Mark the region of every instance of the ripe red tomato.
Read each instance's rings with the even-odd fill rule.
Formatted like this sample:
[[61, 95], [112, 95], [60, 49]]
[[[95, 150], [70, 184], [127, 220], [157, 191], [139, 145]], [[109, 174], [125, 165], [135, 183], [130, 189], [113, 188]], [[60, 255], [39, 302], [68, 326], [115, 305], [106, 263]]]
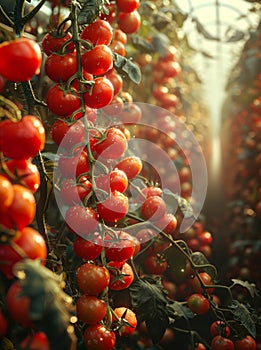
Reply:
[[91, 74], [96, 75], [101, 75], [105, 74], [108, 70], [112, 68], [113, 62], [113, 58], [111, 49], [108, 46], [104, 45], [96, 45], [94, 48], [82, 54], [82, 65], [85, 71]]
[[12, 204], [8, 208], [8, 212], [5, 213], [5, 216], [1, 216], [0, 221], [4, 225], [9, 228], [17, 228], [21, 230], [26, 226], [30, 224], [33, 220], [36, 212], [36, 204], [35, 199], [31, 191], [25, 187], [20, 185], [13, 185], [14, 197]]
[[142, 189], [141, 192], [142, 193], [138, 195], [136, 199], [142, 201], [144, 201], [145, 198], [147, 198], [151, 197], [156, 196], [160, 197], [162, 193], [162, 189], [158, 187], [150, 186], [152, 187], [147, 187]]
[[121, 290], [125, 289], [129, 287], [133, 281], [134, 277], [134, 274], [131, 266], [126, 262], [118, 262], [110, 261], [107, 265], [109, 269], [110, 277], [109, 288], [112, 290]]
[[175, 234], [177, 226], [177, 219], [174, 215], [170, 213], [166, 213], [162, 218], [154, 223], [155, 225], [156, 226], [164, 232], [171, 235], [175, 238]]
[[[200, 315], [203, 314], [207, 313], [210, 307], [210, 304], [208, 300], [201, 294], [192, 294], [187, 300], [188, 306], [192, 312], [193, 312]], [[216, 350], [218, 350], [217, 348]]]
[[114, 92], [114, 96], [118, 94], [119, 94], [122, 89], [123, 83], [122, 77], [114, 70], [113, 70], [106, 74], [106, 78], [109, 79], [113, 86]]
[[[201, 286], [201, 284], [199, 279], [196, 275], [193, 279], [192, 283], [192, 287], [194, 291], [195, 292], [201, 294], [202, 294], [204, 290], [203, 289]], [[206, 286], [211, 285], [213, 284], [211, 276], [207, 273], [206, 272], [203, 272], [199, 273], [199, 276], [202, 281]], [[215, 288], [206, 288], [207, 293], [209, 294], [213, 293], [214, 289]]]
[[89, 324], [96, 324], [98, 323], [105, 317], [106, 313], [106, 303], [102, 300], [94, 296], [83, 294], [78, 299], [76, 303], [76, 313], [78, 318], [83, 322]]
[[45, 143], [45, 131], [42, 122], [34, 116], [28, 115], [22, 118], [19, 122], [13, 122], [9, 120], [5, 120], [0, 123], [0, 149], [6, 157], [14, 159], [27, 159], [36, 155], [39, 151], [43, 150]]
[[249, 335], [246, 336], [246, 337], [240, 340], [235, 341], [235, 349], [238, 350], [255, 350], [257, 349], [257, 345], [255, 340]]
[[152, 196], [147, 198], [144, 202], [141, 207], [141, 213], [144, 219], [147, 220], [149, 219], [155, 221], [160, 220], [166, 213], [166, 204], [162, 197], [156, 196]]
[[114, 39], [109, 46], [112, 52], [116, 53], [122, 56], [126, 56], [126, 48], [124, 44], [120, 41]]
[[[26, 227], [19, 231], [18, 230], [12, 241], [23, 253], [27, 257], [31, 259], [41, 259], [42, 264], [45, 264], [47, 256], [47, 249], [45, 241], [41, 234], [37, 231], [30, 227]], [[24, 256], [21, 256], [11, 245], [7, 244], [0, 244], [0, 260], [6, 263], [0, 264], [0, 269], [9, 279], [14, 277], [13, 271], [13, 267], [16, 263], [24, 258]]]
[[96, 185], [97, 189], [105, 191], [110, 194], [110, 191], [118, 191], [122, 193], [127, 189], [128, 183], [128, 179], [125, 173], [125, 172], [122, 171], [118, 169], [116, 169], [105, 175], [101, 175], [96, 178]]
[[125, 136], [122, 131], [117, 128], [113, 127], [112, 127], [107, 130], [106, 134], [105, 139], [101, 141], [101, 140], [97, 139], [95, 144], [94, 145], [94, 149], [98, 156], [99, 156], [105, 159], [116, 159], [120, 157], [124, 153], [127, 148], [127, 141]]
[[1, 175], [0, 176], [0, 204], [1, 202], [0, 209], [0, 213], [7, 211], [8, 207], [12, 204], [14, 197], [14, 192], [12, 184], [5, 176]]
[[204, 231], [204, 232], [198, 235], [198, 240], [200, 241], [201, 245], [210, 245], [212, 242], [213, 238], [211, 233], [207, 231]]
[[147, 273], [151, 274], [160, 275], [166, 271], [167, 267], [167, 261], [162, 257], [157, 254], [153, 254], [146, 256], [146, 257], [144, 261], [144, 267]]
[[169, 61], [174, 61], [176, 57], [177, 53], [177, 50], [175, 46], [171, 45], [169, 46], [168, 46], [164, 53], [164, 54], [161, 58], [160, 56], [160, 61], [166, 62]]
[[109, 350], [113, 349], [116, 342], [116, 337], [114, 332], [109, 330], [105, 328], [105, 326], [98, 324], [94, 325], [92, 325], [87, 327], [84, 332], [84, 343], [87, 349], [90, 350]]
[[4, 315], [3, 314], [2, 310], [0, 308], [0, 338], [6, 335], [8, 328], [8, 324], [6, 319]]
[[111, 25], [106, 21], [104, 20], [98, 20], [94, 22], [85, 27], [81, 34], [81, 39], [88, 41], [89, 41], [94, 45], [100, 45], [104, 44], [105, 45], [109, 45], [112, 39], [113, 33]]
[[5, 81], [4, 77], [0, 74], [0, 94], [2, 94], [5, 88]]
[[142, 116], [142, 112], [139, 106], [133, 103], [130, 103], [124, 110], [121, 114], [121, 119], [122, 123], [127, 124], [136, 124], [140, 121]]
[[22, 350], [24, 349], [27, 350], [50, 350], [49, 340], [48, 339], [45, 333], [43, 332], [38, 331], [31, 335], [29, 335], [19, 344], [19, 348]]
[[212, 350], [234, 350], [234, 345], [232, 341], [232, 340], [229, 339], [221, 336], [219, 334], [212, 339], [211, 346]]
[[88, 234], [96, 230], [98, 225], [98, 216], [95, 210], [89, 207], [84, 207], [80, 205], [74, 205], [69, 208], [66, 213], [65, 218], [66, 224], [70, 231], [78, 235], [83, 237]]
[[76, 277], [77, 283], [81, 291], [86, 294], [96, 296], [102, 292], [103, 292], [105, 288], [109, 285], [110, 279], [110, 272], [105, 267], [101, 266], [97, 266], [93, 263], [87, 262], [82, 265], [77, 269], [76, 273]]
[[212, 337], [214, 337], [218, 335], [223, 335], [221, 336], [229, 337], [230, 335], [230, 330], [229, 326], [228, 326], [223, 322], [219, 320], [217, 320], [212, 323], [210, 327], [210, 333]]
[[109, 222], [115, 222], [121, 219], [127, 214], [128, 210], [128, 197], [121, 193], [122, 192], [115, 191], [110, 194], [110, 195], [105, 201], [97, 203], [97, 210], [99, 214], [99, 215], [104, 221]]
[[[56, 35], [53, 33], [46, 33], [42, 40], [42, 49], [44, 53], [48, 56], [52, 54], [53, 53], [60, 51], [61, 47], [68, 41], [72, 38], [72, 36], [69, 32], [67, 33], [62, 33], [62, 35]], [[73, 43], [71, 43], [66, 46], [66, 51], [69, 52], [73, 52], [75, 47]]]
[[38, 44], [34, 41], [30, 39], [26, 38], [18, 38], [11, 41], [7, 41], [0, 44], [0, 56], [6, 58], [1, 60], [0, 61], [0, 74], [6, 79], [15, 82], [21, 82], [29, 80], [36, 74], [39, 74], [40, 70], [40, 66], [42, 61], [42, 57], [41, 50]]
[[92, 191], [92, 184], [88, 179], [87, 177], [83, 176], [79, 179], [79, 184], [76, 184], [75, 180], [71, 179], [65, 179], [62, 184], [60, 190], [61, 200], [62, 198], [63, 203], [68, 204], [66, 205], [80, 204], [83, 199]]
[[196, 350], [206, 350], [206, 348], [202, 343], [198, 343], [195, 349]]
[[138, 8], [139, 6], [139, 0], [116, 0], [117, 8], [118, 6], [119, 11], [126, 12], [132, 12]]
[[113, 98], [114, 92], [112, 83], [106, 78], [104, 77], [99, 77], [95, 79], [94, 80], [94, 84], [91, 88], [90, 92], [86, 92], [84, 95], [84, 99], [87, 106], [95, 109], [99, 109], [109, 104]]
[[84, 150], [80, 153], [75, 153], [77, 154], [72, 157], [60, 157], [58, 161], [58, 168], [62, 175], [72, 178], [76, 178], [82, 174], [86, 174], [89, 170], [88, 158], [86, 150]]
[[[58, 146], [62, 143], [61, 147], [67, 150], [69, 150], [78, 143], [80, 143], [85, 140], [84, 139], [85, 135], [83, 122], [80, 120], [70, 125], [66, 121], [57, 119], [59, 120], [56, 120], [51, 129], [51, 135], [54, 141]], [[64, 138], [65, 136], [66, 134], [66, 138]]]
[[51, 112], [57, 115], [62, 117], [69, 116], [74, 112], [79, 109], [81, 105], [79, 95], [78, 97], [76, 91], [72, 92], [64, 92], [60, 84], [56, 84], [48, 89], [46, 96], [46, 103]]
[[115, 40], [122, 42], [125, 46], [127, 43], [127, 37], [126, 32], [125, 34], [122, 30], [118, 29], [114, 29], [114, 40]]
[[38, 169], [36, 165], [27, 160], [16, 160], [12, 159], [8, 161], [7, 160], [6, 165], [7, 167], [12, 174], [16, 175], [19, 179], [20, 184], [25, 186], [27, 187], [34, 193], [37, 191], [40, 185], [40, 175]]
[[122, 159], [115, 167], [115, 169], [118, 169], [123, 171], [127, 176], [127, 177], [129, 180], [134, 178], [135, 177], [141, 172], [142, 168], [142, 162], [140, 158], [135, 156], [130, 156]]
[[101, 12], [100, 18], [106, 21], [110, 24], [112, 24], [114, 21], [116, 17], [117, 13], [116, 5], [113, 3], [109, 3], [111, 4], [106, 5], [106, 7], [109, 12], [108, 14], [102, 13]]
[[[125, 307], [119, 307], [115, 309], [114, 308], [114, 312], [120, 320], [118, 321], [121, 322], [126, 322], [130, 325], [126, 325], [122, 324], [120, 328], [117, 331], [117, 333], [121, 336], [128, 336], [135, 331], [137, 324], [137, 319], [135, 313], [131, 310]], [[115, 317], [113, 317], [113, 320], [115, 320]]]
[[95, 233], [86, 236], [85, 240], [82, 237], [78, 236], [75, 238], [73, 247], [74, 249], [74, 253], [79, 257], [82, 259], [89, 260], [94, 260], [99, 257], [102, 251], [103, 247], [103, 242], [101, 237], [99, 233], [95, 232]]
[[12, 284], [8, 290], [6, 296], [6, 303], [7, 309], [12, 319], [23, 327], [27, 328], [32, 326], [32, 322], [29, 315], [30, 300], [29, 297], [20, 295], [22, 289], [21, 285], [19, 281], [13, 283]]
[[127, 34], [131, 34], [136, 32], [139, 28], [140, 27], [141, 19], [139, 14], [137, 10], [135, 10], [129, 13], [125, 12], [119, 12], [118, 17], [118, 25], [119, 29], [120, 29]]
[[106, 251], [106, 256], [108, 260], [118, 261], [122, 262], [127, 260], [133, 256], [135, 249], [135, 244], [131, 236], [127, 233], [123, 231], [120, 231], [117, 235], [117, 237], [105, 237], [106, 242], [105, 253]]
[[47, 76], [52, 80], [58, 83], [62, 82], [61, 81], [65, 82], [73, 75], [77, 72], [77, 61], [76, 54], [74, 53], [67, 53], [62, 55], [56, 54], [58, 53], [54, 53], [47, 57], [47, 58], [45, 62], [45, 71]]

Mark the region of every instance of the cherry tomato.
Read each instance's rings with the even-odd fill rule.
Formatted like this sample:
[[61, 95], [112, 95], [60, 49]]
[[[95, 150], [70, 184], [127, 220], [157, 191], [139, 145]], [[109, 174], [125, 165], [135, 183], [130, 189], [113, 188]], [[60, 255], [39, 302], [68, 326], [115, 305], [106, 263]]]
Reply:
[[114, 92], [112, 83], [106, 78], [104, 77], [101, 77], [94, 79], [94, 84], [91, 88], [91, 91], [84, 94], [84, 99], [87, 106], [95, 109], [99, 109], [109, 104], [113, 98]]
[[120, 231], [117, 235], [117, 237], [106, 237], [106, 245], [105, 250], [107, 259], [109, 260], [118, 261], [122, 262], [127, 260], [133, 256], [135, 249], [135, 245], [133, 240], [131, 236], [127, 233], [123, 231]]
[[8, 290], [6, 296], [6, 301], [7, 309], [12, 319], [23, 327], [27, 328], [32, 326], [32, 322], [29, 313], [30, 301], [29, 297], [20, 295], [22, 289], [21, 285], [19, 281], [13, 283], [12, 284]]
[[[135, 313], [131, 310], [125, 307], [119, 307], [113, 310], [116, 315], [120, 320], [117, 322], [120, 322], [121, 326], [117, 331], [117, 333], [121, 336], [128, 336], [135, 331], [137, 324], [137, 319]], [[127, 322], [129, 325], [124, 324], [124, 322]], [[114, 316], [113, 319], [114, 321]]]
[[127, 124], [137, 124], [141, 120], [142, 114], [140, 107], [133, 103], [130, 103], [121, 114], [121, 119], [122, 123]]
[[105, 137], [105, 139], [101, 141], [97, 139], [95, 145], [94, 144], [94, 149], [98, 156], [100, 156], [105, 159], [116, 159], [120, 157], [124, 153], [127, 148], [127, 141], [125, 136], [122, 131], [114, 127], [112, 127], [107, 130]]
[[214, 350], [234, 350], [234, 344], [233, 344], [232, 340], [229, 339], [221, 336], [219, 334], [212, 339], [211, 345], [211, 349]]
[[146, 257], [144, 261], [144, 267], [147, 273], [151, 274], [160, 275], [167, 270], [167, 261], [162, 257], [157, 254], [152, 254], [147, 256]]
[[210, 327], [210, 333], [212, 337], [214, 337], [218, 335], [223, 335], [221, 336], [229, 337], [230, 335], [230, 328], [223, 322], [219, 320], [217, 320], [212, 323]]
[[80, 236], [84, 236], [96, 230], [98, 225], [98, 218], [97, 214], [95, 210], [89, 207], [85, 207], [78, 205], [74, 205], [69, 208], [66, 213], [65, 218], [65, 219], [67, 226], [70, 230], [72, 232]]
[[82, 55], [82, 65], [85, 71], [94, 75], [101, 75], [105, 74], [108, 70], [112, 68], [113, 62], [113, 58], [111, 49], [108, 46], [104, 45], [96, 45], [93, 49], [86, 52]]
[[122, 30], [118, 29], [115, 29], [114, 32], [114, 37], [113, 35], [114, 40], [115, 40], [122, 42], [125, 46], [127, 43], [127, 37], [126, 32], [125, 34]]
[[125, 173], [125, 172], [122, 171], [118, 169], [114, 169], [116, 170], [112, 170], [109, 174], [103, 175], [98, 176], [96, 180], [96, 185], [97, 189], [102, 189], [102, 190], [107, 192], [108, 193], [111, 191], [118, 191], [122, 193], [127, 189], [128, 183], [128, 179]]
[[6, 335], [8, 328], [8, 323], [4, 315], [3, 314], [2, 310], [0, 308], [0, 338]]
[[156, 226], [164, 232], [173, 236], [175, 236], [175, 234], [177, 226], [177, 219], [174, 215], [170, 213], [166, 213], [161, 219], [155, 222], [155, 226]]
[[77, 61], [76, 54], [74, 53], [67, 53], [63, 55], [60, 55], [56, 53], [54, 53], [47, 57], [47, 58], [45, 62], [45, 71], [47, 76], [52, 80], [58, 83], [62, 82], [66, 82], [69, 78], [77, 72]]
[[206, 231], [202, 232], [202, 233], [198, 235], [198, 238], [201, 244], [204, 245], [210, 245], [212, 242], [213, 238], [211, 233], [207, 231]]
[[126, 48], [125, 46], [121, 41], [117, 40], [114, 39], [109, 46], [112, 52], [116, 53], [122, 56], [126, 56]]
[[62, 175], [63, 175], [70, 178], [76, 178], [82, 174], [86, 174], [89, 170], [88, 158], [86, 150], [81, 151], [83, 152], [77, 153], [72, 157], [63, 156], [59, 158], [58, 163], [58, 168]]
[[17, 228], [20, 230], [31, 223], [33, 221], [36, 211], [36, 204], [35, 199], [31, 191], [23, 186], [14, 184], [16, 185], [13, 185], [14, 197], [12, 204], [8, 208], [8, 212], [5, 213], [5, 215], [0, 217], [0, 222], [4, 225], [9, 228]]
[[96, 296], [102, 292], [103, 292], [105, 288], [109, 285], [110, 279], [110, 275], [109, 270], [102, 266], [97, 266], [92, 263], [88, 262], [82, 265], [77, 269], [76, 273], [76, 277], [77, 283], [81, 291], [86, 294]]
[[235, 349], [238, 350], [255, 350], [257, 349], [257, 345], [255, 340], [249, 335], [246, 336], [246, 337], [240, 340], [235, 341]]
[[125, 289], [129, 287], [133, 281], [134, 277], [134, 274], [132, 269], [130, 265], [126, 262], [118, 262], [110, 261], [107, 265], [109, 269], [110, 277], [109, 288], [112, 290], [121, 290]]
[[89, 324], [96, 324], [98, 323], [105, 317], [106, 313], [106, 303], [102, 300], [94, 296], [83, 294], [78, 299], [76, 303], [76, 313], [78, 318], [83, 322]]
[[132, 12], [138, 8], [139, 6], [139, 0], [116, 0], [117, 8], [118, 6], [119, 11], [126, 12]]
[[[12, 243], [27, 257], [31, 259], [41, 259], [42, 264], [45, 264], [47, 256], [47, 249], [45, 241], [41, 234], [37, 231], [30, 227], [26, 227], [17, 232], [15, 236], [12, 240]], [[14, 277], [13, 271], [13, 267], [16, 263], [24, 258], [15, 248], [8, 244], [0, 244], [0, 260], [2, 264], [0, 262], [0, 269], [9, 279]]]
[[7, 211], [8, 207], [12, 204], [14, 197], [14, 192], [12, 184], [5, 176], [1, 175], [0, 176], [0, 204], [1, 202], [0, 209], [0, 213], [3, 212]]
[[61, 86], [58, 84], [56, 84], [48, 89], [46, 96], [46, 103], [51, 112], [57, 115], [62, 117], [69, 116], [74, 112], [79, 109], [81, 105], [79, 96], [77, 96], [76, 91], [72, 92], [67, 92], [63, 91]]
[[49, 340], [48, 339], [45, 333], [43, 332], [38, 331], [31, 335], [29, 335], [19, 344], [19, 348], [22, 350], [24, 349], [27, 350], [50, 350]]
[[[53, 33], [46, 33], [42, 40], [42, 49], [44, 53], [48, 56], [52, 54], [53, 53], [60, 51], [61, 47], [68, 41], [73, 37], [70, 33], [62, 33], [64, 34], [58, 36]], [[66, 46], [66, 51], [69, 52], [73, 52], [75, 47], [73, 43], [71, 43]]]
[[122, 77], [114, 70], [113, 70], [106, 74], [106, 78], [109, 79], [113, 86], [114, 92], [114, 96], [118, 94], [119, 94], [122, 89], [123, 83]]
[[196, 350], [206, 350], [206, 348], [202, 343], [198, 343], [195, 349]]
[[[199, 273], [199, 278], [196, 275], [193, 279], [192, 283], [192, 287], [194, 291], [194, 292], [202, 294], [204, 290], [203, 289], [201, 286], [200, 280], [198, 279], [200, 278], [205, 285], [207, 286], [213, 284], [211, 276], [207, 273], [206, 272], [203, 272]], [[207, 293], [209, 294], [213, 293], [214, 289], [215, 288], [206, 288]]]
[[75, 254], [82, 259], [89, 260], [94, 260], [99, 257], [102, 251], [103, 247], [103, 242], [101, 237], [99, 233], [95, 232], [93, 234], [89, 235], [86, 236], [85, 239], [79, 236], [76, 237], [74, 241], [74, 246], [73, 244], [74, 252]]
[[0, 44], [0, 56], [6, 58], [1, 60], [0, 61], [0, 74], [6, 79], [15, 82], [21, 82], [29, 80], [36, 74], [39, 74], [40, 70], [40, 66], [42, 61], [42, 57], [41, 50], [38, 44], [33, 40], [25, 38], [20, 38], [13, 40], [4, 42]]
[[159, 220], [165, 215], [166, 211], [166, 204], [162, 197], [156, 196], [152, 196], [147, 198], [144, 202], [141, 207], [141, 213], [144, 219], [147, 220], [149, 219], [155, 221]]
[[104, 44], [105, 45], [109, 45], [112, 39], [113, 33], [111, 25], [106, 21], [104, 20], [96, 20], [96, 21], [90, 24], [86, 27], [84, 29], [81, 34], [81, 39], [88, 41], [89, 41], [94, 45], [100, 45]]
[[[188, 305], [188, 306], [192, 312], [193, 312], [199, 315], [207, 313], [210, 307], [209, 301], [201, 294], [191, 294], [187, 301]], [[217, 348], [216, 350], [218, 350]]]
[[142, 168], [142, 162], [140, 158], [135, 156], [130, 156], [122, 159], [115, 167], [115, 168], [123, 171], [127, 176], [127, 177], [129, 180], [134, 178], [135, 177], [141, 172]]
[[127, 214], [128, 210], [128, 197], [121, 193], [122, 192], [115, 191], [110, 194], [110, 195], [105, 201], [97, 203], [97, 210], [99, 214], [100, 217], [104, 220], [108, 222], [115, 222], [121, 219]]
[[80, 120], [76, 122], [71, 125], [66, 122], [66, 121], [57, 119], [55, 122], [52, 126], [51, 131], [51, 135], [54, 141], [58, 146], [62, 143], [61, 147], [67, 149], [65, 150], [70, 150], [75, 144], [80, 143], [85, 140], [84, 139], [85, 135], [83, 122]]
[[13, 122], [9, 120], [5, 120], [0, 123], [0, 149], [6, 157], [14, 159], [27, 159], [36, 155], [39, 151], [43, 150], [45, 143], [45, 131], [43, 125], [39, 119], [34, 116], [28, 115], [22, 118], [19, 122]]
[[129, 13], [125, 12], [119, 12], [118, 17], [118, 25], [119, 29], [120, 29], [127, 34], [131, 34], [136, 32], [139, 28], [140, 27], [141, 19], [139, 14], [137, 10], [135, 10]]
[[82, 176], [79, 180], [78, 184], [75, 183], [75, 180], [71, 179], [68, 179], [64, 180], [61, 186], [60, 191], [61, 198], [63, 202], [64, 203], [68, 205], [79, 204], [80, 204], [83, 199], [92, 191], [92, 185], [88, 178], [84, 176]]
[[117, 13], [116, 5], [113, 3], [109, 3], [111, 4], [106, 5], [106, 7], [109, 12], [108, 14], [102, 13], [101, 12], [100, 18], [106, 21], [110, 24], [112, 24], [114, 21], [116, 17]]
[[105, 328], [105, 326], [98, 324], [94, 325], [92, 325], [87, 327], [84, 332], [84, 343], [87, 349], [90, 350], [109, 350], [113, 349], [116, 342], [116, 337], [114, 332], [109, 330]]
[[16, 160], [12, 159], [8, 161], [7, 160], [6, 165], [7, 167], [11, 173], [18, 177], [20, 184], [25, 186], [31, 190], [34, 194], [37, 191], [40, 185], [40, 175], [38, 169], [36, 165], [27, 160]]
[[6, 85], [4, 77], [0, 74], [0, 94], [2, 94], [5, 88], [5, 83]]

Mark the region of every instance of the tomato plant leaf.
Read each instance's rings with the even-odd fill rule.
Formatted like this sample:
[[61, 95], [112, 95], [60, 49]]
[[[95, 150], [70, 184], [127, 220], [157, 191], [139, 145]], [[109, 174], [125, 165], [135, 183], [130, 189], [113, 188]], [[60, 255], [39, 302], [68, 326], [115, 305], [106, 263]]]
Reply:
[[164, 56], [166, 52], [166, 51], [170, 44], [169, 43], [169, 39], [165, 34], [161, 33], [156, 33], [152, 38], [152, 44], [154, 48], [155, 51], [159, 53], [160, 56]]
[[152, 44], [138, 35], [133, 35], [131, 38], [132, 46], [133, 44], [134, 48], [143, 53], [153, 53], [155, 50]]
[[80, 11], [78, 15], [78, 24], [81, 25], [88, 24], [94, 22], [94, 21], [98, 15], [101, 9], [101, 1], [97, 0], [90, 0], [86, 1], [81, 0], [80, 2], [82, 6]]
[[253, 283], [247, 282], [249, 281], [244, 281], [237, 279], [232, 279], [233, 284], [235, 285], [239, 285], [247, 289], [251, 296], [253, 298], [258, 295], [258, 290], [256, 289], [256, 285]]
[[167, 306], [168, 312], [170, 318], [175, 320], [179, 318], [184, 318], [187, 320], [191, 319], [195, 317], [195, 314], [185, 305], [181, 302], [175, 301], [173, 303], [169, 303]]
[[172, 21], [172, 17], [171, 13], [165, 13], [161, 11], [154, 13], [153, 18], [153, 25], [156, 29], [160, 30], [166, 27]]
[[20, 279], [22, 287], [21, 294], [29, 297], [30, 301], [29, 313], [30, 317], [35, 324], [37, 324], [37, 328], [45, 332], [50, 342], [50, 347], [53, 349], [61, 347], [60, 346], [67, 349], [70, 342], [70, 337], [67, 331], [70, 322], [72, 307], [72, 298], [64, 292], [61, 288], [62, 279], [47, 268], [40, 264], [41, 263], [37, 260], [26, 259], [16, 264], [14, 270], [16, 276]]
[[256, 327], [254, 319], [251, 312], [248, 309], [245, 305], [241, 303], [237, 300], [232, 300], [232, 301], [228, 306], [228, 307], [231, 311], [233, 315], [235, 320], [245, 327], [251, 336], [256, 337]]
[[135, 63], [130, 60], [132, 59], [128, 59], [114, 52], [113, 55], [113, 60], [115, 69], [121, 74], [124, 75], [124, 73], [127, 73], [128, 78], [132, 81], [137, 84], [139, 84], [141, 80], [141, 72], [139, 66]]
[[153, 278], [149, 276], [146, 276], [141, 279], [134, 281], [130, 287], [130, 293], [132, 300], [132, 304], [135, 310], [137, 317], [141, 321], [145, 321], [148, 331], [153, 343], [157, 343], [161, 339], [164, 334], [166, 329], [169, 324], [169, 320], [168, 313], [166, 306], [167, 304], [166, 293], [161, 284], [161, 279], [157, 277]]
[[163, 197], [167, 205], [168, 206], [174, 210], [178, 207], [181, 211], [185, 219], [186, 218], [191, 218], [191, 217], [195, 219], [194, 212], [193, 214], [193, 209], [189, 201], [187, 201], [187, 200], [176, 193], [174, 193], [168, 189], [167, 188], [163, 190]]
[[190, 257], [194, 264], [198, 267], [200, 267], [212, 277], [212, 280], [215, 280], [217, 277], [217, 271], [214, 265], [211, 265], [208, 260], [203, 253], [199, 252], [193, 252]]

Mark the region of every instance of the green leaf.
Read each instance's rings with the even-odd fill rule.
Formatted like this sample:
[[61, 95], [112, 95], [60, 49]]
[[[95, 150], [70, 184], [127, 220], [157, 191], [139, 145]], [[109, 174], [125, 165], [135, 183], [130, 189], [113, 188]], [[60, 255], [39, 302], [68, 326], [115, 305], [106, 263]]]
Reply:
[[235, 320], [239, 322], [240, 324], [244, 326], [251, 336], [255, 338], [256, 336], [256, 325], [251, 313], [245, 305], [241, 303], [237, 300], [232, 300], [232, 301], [228, 306], [228, 307], [231, 311]]
[[172, 17], [171, 13], [164, 13], [160, 11], [161, 12], [156, 12], [153, 16], [153, 25], [156, 29], [161, 30], [165, 28], [170, 22], [171, 24], [172, 18]]
[[195, 18], [192, 18], [192, 21], [195, 22], [197, 31], [198, 31], [198, 33], [202, 34], [205, 39], [209, 40], [220, 41], [220, 39], [219, 38], [212, 35], [208, 32], [198, 19], [198, 18], [193, 17]]
[[14, 270], [15, 274], [20, 280], [22, 288], [21, 295], [27, 296], [30, 300], [29, 313], [30, 317], [39, 330], [41, 330], [45, 332], [49, 340], [51, 349], [68, 348], [71, 341], [70, 337], [67, 331], [68, 326], [70, 325], [72, 298], [63, 291], [60, 286], [62, 281], [60, 277], [47, 268], [40, 264], [41, 263], [37, 260], [26, 259], [17, 263]]
[[131, 81], [132, 81], [137, 84], [139, 84], [141, 80], [141, 72], [139, 66], [135, 63], [125, 57], [122, 56], [116, 53], [113, 53], [113, 57], [114, 65], [115, 69], [121, 74], [127, 73], [127, 75]]
[[166, 52], [166, 51], [170, 44], [169, 39], [165, 34], [161, 33], [158, 33], [152, 37], [152, 44], [154, 48], [155, 51], [159, 53], [160, 56], [164, 56]]
[[132, 45], [133, 45], [135, 49], [136, 49], [140, 52], [147, 53], [151, 53], [155, 52], [153, 45], [143, 38], [138, 35], [132, 35], [131, 38]]
[[249, 283], [248, 281], [244, 281], [237, 279], [232, 279], [232, 282], [237, 285], [239, 285], [247, 289], [252, 298], [254, 298], [254, 297], [259, 295], [257, 288], [256, 290], [256, 285], [253, 283]]
[[184, 318], [187, 320], [191, 319], [195, 317], [195, 315], [186, 305], [181, 302], [174, 301], [173, 303], [167, 305], [168, 313], [170, 318], [175, 320], [179, 318]]
[[165, 331], [169, 324], [169, 320], [168, 313], [166, 306], [167, 304], [166, 293], [161, 284], [161, 279], [158, 277], [153, 278], [148, 276], [146, 276], [141, 279], [134, 281], [130, 287], [130, 293], [132, 300], [132, 304], [138, 317], [139, 321], [145, 321], [148, 331], [153, 343], [157, 343], [161, 339], [165, 332]]
[[191, 217], [195, 219], [194, 212], [193, 214], [193, 209], [189, 201], [188, 201], [179, 195], [173, 192], [166, 188], [166, 189], [163, 190], [163, 197], [167, 204], [168, 206], [169, 204], [170, 208], [175, 208], [178, 206], [182, 213], [185, 219], [186, 218], [191, 218]]
[[98, 15], [102, 7], [101, 1], [97, 0], [90, 0], [86, 1], [80, 1], [80, 2], [82, 5], [81, 9], [78, 15], [78, 24], [80, 25], [89, 24], [93, 22], [95, 22], [94, 21]]

